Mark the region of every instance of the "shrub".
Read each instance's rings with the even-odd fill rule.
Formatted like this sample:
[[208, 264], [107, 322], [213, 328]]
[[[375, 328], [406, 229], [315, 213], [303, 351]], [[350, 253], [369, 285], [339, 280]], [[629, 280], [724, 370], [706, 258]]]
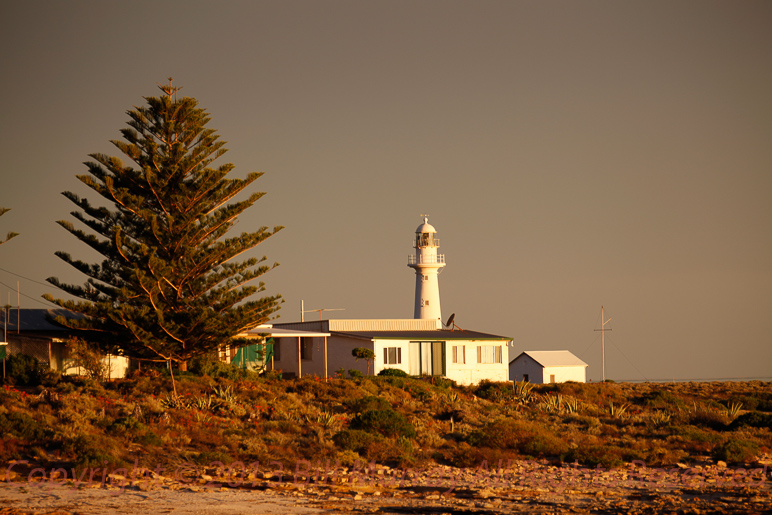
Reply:
[[360, 371], [356, 369], [350, 369], [348, 370], [349, 376], [353, 379], [360, 378], [364, 377], [363, 373]]
[[376, 375], [380, 376], [397, 377], [408, 377], [408, 374], [404, 371], [400, 369], [392, 368], [386, 368], [382, 370]]
[[250, 378], [256, 378], [258, 374], [231, 364], [222, 362], [218, 359], [216, 353], [208, 353], [190, 360], [188, 364], [188, 371], [196, 375], [202, 376], [206, 375], [212, 378], [223, 378], [234, 381]]
[[66, 344], [73, 362], [72, 367], [82, 368], [85, 372], [86, 377], [99, 381], [105, 380], [110, 371], [107, 362], [103, 361], [103, 355], [98, 346], [80, 338], [76, 337], [71, 337]]
[[340, 432], [333, 436], [333, 440], [337, 446], [345, 450], [352, 451], [358, 453], [363, 453], [369, 445], [382, 440], [382, 437], [370, 433], [366, 431], [355, 429], [349, 429]]
[[16, 354], [6, 358], [6, 375], [17, 385], [28, 386], [40, 384], [43, 370], [43, 367], [35, 357], [23, 354]]
[[569, 462], [573, 462], [577, 461], [582, 465], [589, 467], [600, 467], [608, 469], [621, 466], [623, 463], [623, 455], [627, 450], [611, 445], [581, 445], [568, 451], [564, 456], [564, 461]]
[[397, 438], [401, 437], [412, 438], [416, 436], [416, 431], [412, 424], [401, 414], [391, 409], [376, 409], [365, 411], [359, 414], [352, 420], [350, 425], [354, 429], [359, 429], [373, 433], [377, 433], [390, 438]]
[[513, 391], [513, 387], [511, 383], [507, 382], [495, 382], [487, 380], [481, 380], [478, 384], [473, 393], [478, 397], [492, 401], [499, 401], [509, 396]]
[[741, 439], [730, 438], [714, 450], [713, 455], [714, 459], [724, 461], [728, 463], [743, 463], [751, 461], [759, 454], [759, 446], [755, 443], [747, 440]]
[[734, 430], [743, 427], [766, 428], [772, 430], [772, 414], [768, 414], [759, 412], [748, 412], [738, 417], [729, 425], [729, 429]]
[[51, 436], [51, 430], [45, 427], [26, 413], [19, 412], [0, 413], [0, 431], [24, 440], [31, 441], [43, 440]]
[[372, 396], [367, 396], [360, 398], [351, 400], [344, 402], [344, 405], [355, 413], [360, 413], [372, 410], [391, 410], [392, 408], [390, 403], [383, 398]]
[[471, 433], [468, 438], [469, 444], [476, 447], [485, 447], [503, 449], [513, 449], [526, 456], [540, 457], [559, 456], [568, 450], [567, 443], [536, 423], [518, 420], [508, 420], [504, 419], [487, 424], [482, 428]]

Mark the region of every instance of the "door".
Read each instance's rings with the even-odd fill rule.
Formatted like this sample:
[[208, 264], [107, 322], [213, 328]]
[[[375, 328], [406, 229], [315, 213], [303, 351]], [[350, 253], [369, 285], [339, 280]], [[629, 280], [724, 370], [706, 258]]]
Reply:
[[414, 376], [423, 375], [445, 375], [445, 342], [411, 341], [409, 344], [409, 374]]

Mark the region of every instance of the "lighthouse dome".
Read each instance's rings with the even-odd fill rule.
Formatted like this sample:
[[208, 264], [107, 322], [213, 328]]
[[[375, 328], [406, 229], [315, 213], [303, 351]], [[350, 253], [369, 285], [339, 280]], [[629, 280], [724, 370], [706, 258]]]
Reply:
[[428, 222], [428, 218], [424, 217], [424, 223], [418, 226], [417, 230], [416, 228], [416, 233], [437, 233], [436, 229], [430, 224]]

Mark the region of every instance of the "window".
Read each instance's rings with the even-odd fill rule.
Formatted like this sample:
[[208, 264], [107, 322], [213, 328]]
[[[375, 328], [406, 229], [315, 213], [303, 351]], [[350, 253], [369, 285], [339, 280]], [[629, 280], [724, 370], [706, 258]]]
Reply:
[[452, 346], [452, 363], [457, 363], [464, 364], [466, 363], [465, 352], [465, 346]]
[[502, 363], [502, 350], [501, 346], [485, 345], [483, 346], [477, 346], [477, 363]]
[[555, 383], [555, 376], [556, 375], [552, 374], [550, 376], [550, 383]]
[[529, 382], [529, 375], [527, 374], [523, 374], [523, 381], [525, 382]]
[[402, 364], [401, 355], [401, 347], [384, 347], [384, 364]]
[[424, 281], [428, 281], [429, 278], [428, 275], [423, 275], [423, 279]]
[[312, 360], [313, 346], [313, 337], [302, 337], [301, 340], [301, 360]]

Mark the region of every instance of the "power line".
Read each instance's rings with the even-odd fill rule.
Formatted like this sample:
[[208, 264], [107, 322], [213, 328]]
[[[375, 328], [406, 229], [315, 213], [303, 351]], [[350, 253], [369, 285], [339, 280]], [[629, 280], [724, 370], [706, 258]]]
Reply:
[[15, 276], [37, 284], [49, 287], [56, 287], [49, 283], [42, 283], [38, 281], [29, 278], [16, 273], [10, 271], [0, 267], [0, 270]]
[[[51, 303], [48, 301], [44, 301], [48, 303], [48, 304], [44, 304], [44, 302], [34, 297], [32, 297], [23, 293], [22, 294], [19, 290], [18, 294], [28, 299], [46, 306], [49, 304], [54, 306], [56, 307], [60, 307], [55, 304]], [[0, 286], [1, 284], [13, 292], [14, 288], [0, 281]]]

